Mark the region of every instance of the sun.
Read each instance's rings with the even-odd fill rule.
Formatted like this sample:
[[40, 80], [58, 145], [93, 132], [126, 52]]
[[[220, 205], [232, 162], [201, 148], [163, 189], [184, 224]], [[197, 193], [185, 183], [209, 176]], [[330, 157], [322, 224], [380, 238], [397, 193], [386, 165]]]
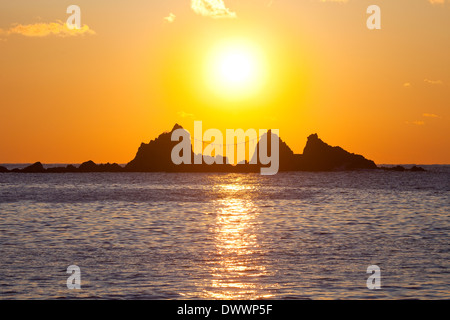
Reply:
[[238, 49], [233, 50], [229, 50], [228, 52], [224, 52], [222, 56], [218, 60], [217, 71], [217, 75], [223, 83], [229, 86], [240, 86], [248, 84], [253, 81], [255, 81], [254, 76], [256, 73], [256, 67], [254, 62], [249, 52]]
[[211, 51], [206, 68], [207, 73], [206, 80], [208, 86], [215, 94], [228, 99], [239, 99], [251, 96], [257, 94], [264, 84], [267, 71], [264, 63], [263, 52], [255, 45], [248, 42], [240, 41], [227, 41], [218, 45]]

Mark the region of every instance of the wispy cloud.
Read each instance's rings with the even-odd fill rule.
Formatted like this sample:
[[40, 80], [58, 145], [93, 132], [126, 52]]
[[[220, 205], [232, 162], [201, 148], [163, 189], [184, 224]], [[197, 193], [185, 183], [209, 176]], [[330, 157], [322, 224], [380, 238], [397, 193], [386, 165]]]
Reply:
[[7, 36], [16, 34], [21, 35], [28, 37], [44, 37], [52, 35], [62, 37], [75, 36], [87, 34], [92, 35], [96, 33], [86, 25], [84, 25], [79, 29], [69, 29], [66, 24], [60, 21], [55, 22], [29, 24], [25, 25], [21, 24], [16, 24], [5, 30], [0, 28], [0, 35], [5, 35]]
[[321, 2], [332, 2], [345, 3], [349, 1], [347, 0], [318, 0]]
[[424, 83], [425, 82], [432, 85], [442, 85], [444, 84], [443, 81], [439, 80], [434, 80], [424, 79]]
[[176, 15], [172, 13], [170, 13], [169, 16], [165, 17], [164, 16], [164, 20], [168, 22], [169, 23], [173, 23], [175, 21], [176, 17]]
[[[421, 120], [417, 120], [415, 121], [406, 121], [406, 124], [409, 124], [419, 126], [424, 126], [426, 124], [425, 121]], [[437, 115], [432, 113], [425, 113], [421, 115], [425, 118], [441, 118]]]
[[407, 82], [408, 83], [404, 83], [403, 86], [403, 87], [408, 88], [410, 88], [412, 86], [411, 83]]
[[189, 118], [193, 119], [194, 118], [194, 114], [183, 112], [185, 111], [180, 111], [176, 114], [182, 118]]
[[410, 124], [414, 125], [421, 126], [425, 125], [425, 122], [423, 121], [413, 121], [409, 122], [411, 121], [406, 121], [406, 124]]
[[191, 0], [191, 7], [194, 12], [198, 14], [206, 17], [217, 18], [237, 18], [236, 13], [230, 11], [225, 5], [224, 0]]
[[427, 0], [432, 4], [444, 4], [445, 2], [445, 0]]

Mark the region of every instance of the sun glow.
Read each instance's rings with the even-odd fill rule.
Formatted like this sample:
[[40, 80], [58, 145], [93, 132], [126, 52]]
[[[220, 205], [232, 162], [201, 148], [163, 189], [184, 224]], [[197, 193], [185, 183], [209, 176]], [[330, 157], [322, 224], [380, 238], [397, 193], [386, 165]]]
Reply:
[[208, 60], [206, 71], [207, 71], [206, 81], [210, 89], [217, 94], [224, 98], [231, 99], [239, 99], [255, 95], [263, 87], [265, 80], [267, 71], [262, 52], [257, 46], [243, 41], [229, 41], [217, 46], [212, 51]]
[[220, 58], [219, 68], [220, 74], [224, 81], [231, 85], [244, 85], [252, 80], [253, 80], [251, 76], [255, 74], [255, 66], [250, 56], [247, 52], [241, 52], [237, 50], [233, 52], [226, 52], [223, 57]]

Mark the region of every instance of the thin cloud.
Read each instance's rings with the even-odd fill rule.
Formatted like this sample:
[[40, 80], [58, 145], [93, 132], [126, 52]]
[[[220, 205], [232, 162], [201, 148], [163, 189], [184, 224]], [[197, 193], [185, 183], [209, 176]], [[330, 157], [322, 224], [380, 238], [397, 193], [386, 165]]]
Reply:
[[413, 122], [406, 121], [407, 124], [418, 125], [416, 126], [421, 126], [425, 125], [425, 122], [423, 121], [411, 121]]
[[424, 113], [423, 116], [423, 117], [434, 118], [439, 118], [439, 116], [435, 114], [428, 113]]
[[56, 21], [58, 22], [27, 24], [28, 25], [18, 24], [14, 25], [6, 30], [0, 29], [0, 35], [7, 35], [7, 36], [16, 34], [21, 35], [28, 37], [44, 37], [52, 35], [62, 37], [75, 36], [87, 34], [92, 35], [96, 33], [86, 25], [84, 25], [79, 29], [69, 29], [66, 24], [60, 21]]
[[432, 85], [442, 85], [444, 84], [443, 81], [439, 80], [434, 80], [424, 79], [424, 83], [425, 82]]
[[168, 22], [169, 23], [173, 23], [175, 21], [176, 17], [177, 16], [172, 13], [170, 13], [169, 16], [165, 17], [164, 16], [164, 20]]
[[411, 83], [407, 82], [408, 83], [404, 83], [403, 86], [404, 87], [406, 88], [410, 88], [411, 87]]
[[445, 2], [445, 0], [427, 0], [432, 4], [444, 4]]
[[320, 2], [333, 2], [342, 3], [346, 3], [349, 1], [347, 0], [320, 0]]
[[197, 14], [207, 17], [216, 18], [237, 18], [236, 13], [230, 11], [225, 5], [224, 0], [191, 0], [191, 7], [193, 11]]
[[185, 111], [181, 111], [177, 113], [179, 117], [180, 116], [182, 118], [189, 118], [193, 119], [194, 118], [194, 114], [183, 112]]

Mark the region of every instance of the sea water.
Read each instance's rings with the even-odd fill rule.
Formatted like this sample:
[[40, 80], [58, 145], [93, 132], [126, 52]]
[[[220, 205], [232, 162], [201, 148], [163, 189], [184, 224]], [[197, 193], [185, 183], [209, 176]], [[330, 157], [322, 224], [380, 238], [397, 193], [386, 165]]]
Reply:
[[[429, 166], [426, 172], [409, 172], [365, 171], [320, 173], [288, 172], [270, 176], [254, 174], [95, 173], [31, 174], [0, 173], [0, 299], [49, 299], [80, 298], [103, 299], [426, 299], [450, 299], [450, 166]], [[381, 270], [381, 290], [367, 289], [367, 267], [377, 265]], [[67, 268], [73, 264], [80, 268], [81, 290], [67, 289]]]

